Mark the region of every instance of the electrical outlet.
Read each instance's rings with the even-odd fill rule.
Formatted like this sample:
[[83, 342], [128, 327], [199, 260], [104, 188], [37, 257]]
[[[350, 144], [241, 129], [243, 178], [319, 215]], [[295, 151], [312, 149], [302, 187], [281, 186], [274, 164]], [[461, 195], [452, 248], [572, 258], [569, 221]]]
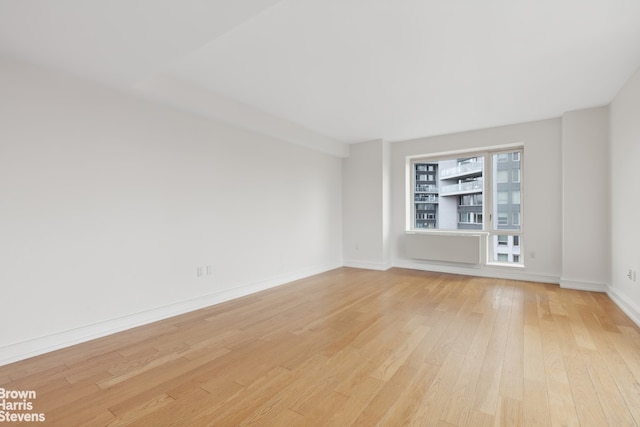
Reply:
[[203, 273], [203, 271], [202, 267], [198, 266], [197, 269], [197, 276], [198, 278], [202, 277]]
[[213, 268], [212, 265], [207, 265], [206, 268], [206, 274], [207, 276], [211, 276], [213, 272]]
[[634, 282], [636, 282], [636, 271], [632, 269], [629, 269], [627, 273], [627, 275], [628, 279]]

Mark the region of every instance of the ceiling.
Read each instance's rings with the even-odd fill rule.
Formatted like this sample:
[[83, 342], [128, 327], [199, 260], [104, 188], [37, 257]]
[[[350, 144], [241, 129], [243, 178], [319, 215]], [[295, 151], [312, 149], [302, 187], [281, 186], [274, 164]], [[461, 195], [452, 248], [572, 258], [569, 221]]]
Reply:
[[148, 97], [180, 109], [226, 121], [331, 152], [348, 143], [377, 139], [395, 141], [561, 116], [566, 111], [608, 104], [633, 72], [640, 67], [640, 0], [156, 0], [0, 0], [0, 53], [59, 70]]

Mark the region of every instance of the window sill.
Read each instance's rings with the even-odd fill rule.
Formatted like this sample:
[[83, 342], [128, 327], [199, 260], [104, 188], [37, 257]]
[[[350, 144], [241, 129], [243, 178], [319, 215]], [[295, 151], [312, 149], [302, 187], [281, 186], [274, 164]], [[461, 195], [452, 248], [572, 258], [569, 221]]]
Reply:
[[509, 268], [515, 268], [524, 269], [525, 265], [524, 264], [516, 263], [512, 263], [492, 262], [486, 262], [485, 265], [488, 266], [492, 267]]
[[405, 230], [405, 234], [423, 234], [446, 235], [481, 235], [485, 236], [489, 235], [489, 232], [481, 230], [450, 230], [428, 229], [414, 229], [410, 230]]

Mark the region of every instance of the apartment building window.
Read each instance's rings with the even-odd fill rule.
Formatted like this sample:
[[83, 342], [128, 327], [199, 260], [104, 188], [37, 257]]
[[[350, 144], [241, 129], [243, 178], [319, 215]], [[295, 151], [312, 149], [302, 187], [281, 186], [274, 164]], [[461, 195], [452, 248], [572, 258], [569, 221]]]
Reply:
[[502, 176], [507, 175], [508, 180], [494, 180], [492, 193], [497, 195], [492, 204], [492, 216], [498, 220], [491, 225], [489, 246], [490, 250], [489, 262], [513, 265], [522, 265], [521, 245], [522, 233], [521, 214], [522, 210], [522, 184], [521, 180], [522, 160], [522, 153], [520, 149], [505, 153], [496, 153], [492, 155], [492, 171], [494, 176]]
[[482, 194], [468, 194], [470, 195], [465, 195], [459, 196], [459, 206], [481, 206], [482, 204]]
[[511, 192], [512, 204], [520, 204], [520, 191], [516, 190], [515, 190]]
[[416, 209], [419, 210], [434, 210], [436, 209], [436, 205], [435, 204], [425, 203], [420, 203], [416, 205]]
[[521, 208], [523, 199], [522, 190], [522, 149], [517, 149], [476, 152], [452, 156], [438, 156], [409, 159], [407, 165], [411, 168], [410, 195], [407, 229], [412, 230], [429, 230], [473, 232], [478, 230], [486, 234], [488, 241], [487, 262], [514, 265], [522, 265], [521, 244], [522, 233]]
[[520, 169], [513, 169], [512, 172], [512, 182], [517, 183], [521, 182], [520, 181]]
[[508, 214], [506, 213], [498, 213], [497, 217], [498, 219], [498, 225], [501, 226], [507, 226], [508, 224]]
[[482, 213], [472, 212], [460, 212], [459, 215], [459, 221], [460, 223], [471, 224], [478, 224], [482, 225], [483, 221], [483, 218]]

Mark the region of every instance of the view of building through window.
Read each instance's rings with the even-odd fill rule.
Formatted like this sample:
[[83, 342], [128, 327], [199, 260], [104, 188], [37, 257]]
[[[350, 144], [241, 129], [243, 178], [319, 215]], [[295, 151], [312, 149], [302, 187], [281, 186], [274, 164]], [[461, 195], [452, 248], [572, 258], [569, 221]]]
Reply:
[[[434, 161], [414, 161], [413, 166], [414, 179], [413, 198], [413, 229], [454, 230], [484, 230], [490, 232], [491, 246], [490, 261], [505, 263], [522, 263], [520, 247], [521, 234], [521, 151], [511, 151], [484, 155], [466, 156]], [[491, 164], [491, 174], [485, 173], [485, 164]], [[492, 200], [491, 206], [485, 208], [485, 200]], [[485, 196], [485, 189], [490, 190], [491, 194]], [[488, 178], [493, 182], [484, 182]]]
[[425, 229], [483, 229], [483, 183], [484, 161], [483, 157], [469, 157], [432, 162], [415, 163], [415, 190], [414, 194], [415, 212], [415, 228]]
[[521, 164], [521, 156], [519, 151], [514, 152], [496, 154], [492, 155], [493, 175], [498, 178], [493, 181], [493, 192], [496, 196], [492, 208], [494, 217], [497, 221], [493, 228], [499, 230], [500, 234], [492, 234], [492, 248], [493, 262], [504, 262], [521, 263], [520, 235], [511, 233], [520, 231], [521, 197], [521, 184], [520, 180]]

